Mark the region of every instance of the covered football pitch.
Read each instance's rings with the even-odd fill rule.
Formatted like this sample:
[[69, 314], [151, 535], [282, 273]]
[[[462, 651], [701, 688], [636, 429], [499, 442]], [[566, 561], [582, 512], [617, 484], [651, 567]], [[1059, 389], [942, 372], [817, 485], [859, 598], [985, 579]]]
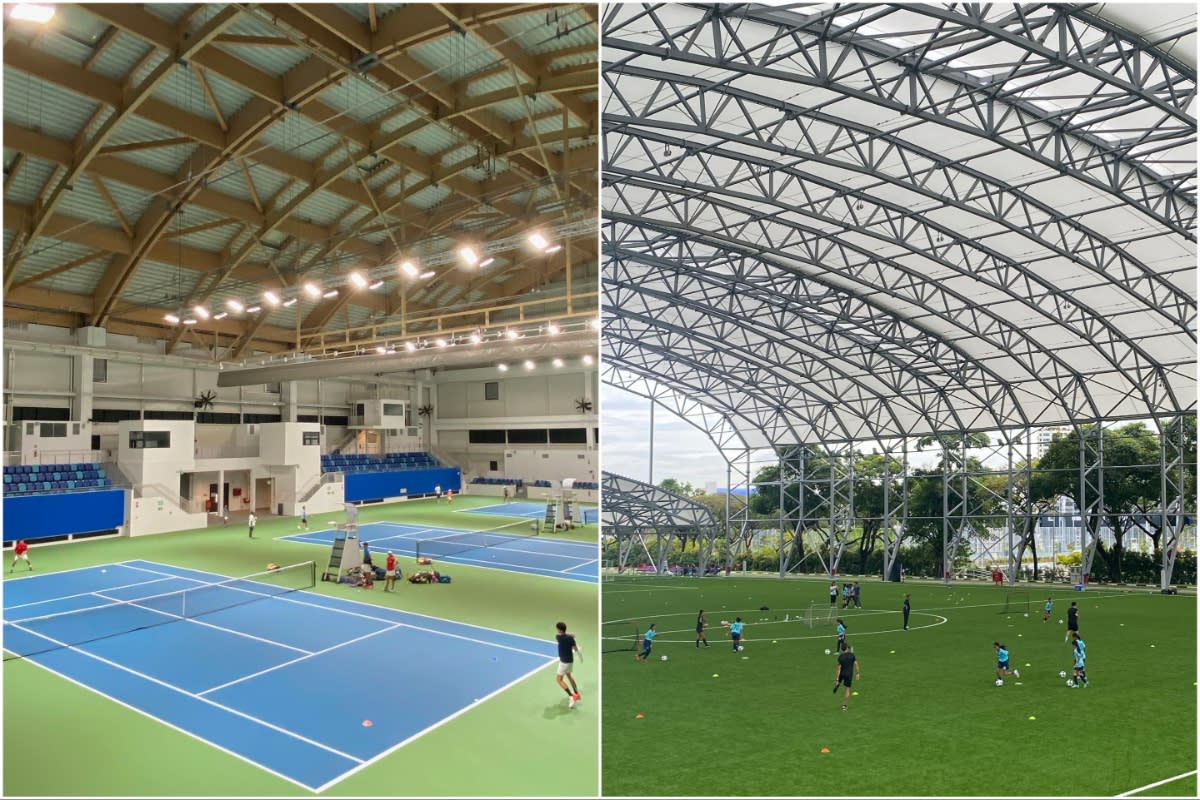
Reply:
[[[613, 5], [604, 13], [603, 376], [608, 396], [650, 407], [649, 463], [606, 450], [602, 515], [606, 569], [601, 611], [609, 646], [630, 646], [652, 621], [661, 632], [649, 664], [620, 649], [604, 660], [603, 792], [607, 794], [774, 795], [1055, 795], [1195, 792], [1195, 596], [1170, 594], [1194, 582], [1196, 495], [1195, 7], [1148, 3], [1123, 5]], [[827, 580], [860, 580], [865, 608], [845, 611], [864, 677], [846, 712], [831, 694], [833, 624], [811, 618], [811, 603], [828, 602]], [[1061, 628], [1035, 611], [1047, 593], [1080, 601], [1093, 685], [1070, 690], [1058, 673], [1071, 667]], [[656, 407], [700, 431], [720, 458], [695, 457], [695, 435], [654, 434]], [[719, 622], [740, 614], [749, 627], [745, 652], [724, 652]], [[993, 641], [1008, 644], [1023, 676], [995, 686]], [[713, 625], [713, 649], [695, 652], [694, 620], [701, 607]], [[1033, 598], [1029, 614], [1000, 614], [1009, 591]], [[903, 592], [913, 593], [913, 629], [897, 624]], [[629, 573], [707, 575], [630, 581]], [[971, 583], [980, 572], [1001, 575], [1001, 587]], [[778, 578], [737, 578], [745, 563]], [[663, 468], [664, 450], [692, 455]]]
[[[825, 579], [637, 577], [603, 584], [604, 795], [642, 795], [651, 779], [654, 795], [795, 796], [1114, 796], [1175, 777], [1138, 795], [1196, 796], [1196, 597], [1166, 596], [1148, 591], [1096, 589], [1081, 593], [1059, 588], [1029, 593], [977, 582], [948, 587], [934, 582], [862, 583], [862, 608], [830, 608]], [[830, 693], [838, 672], [833, 654], [838, 616], [861, 667], [847, 711], [842, 712], [842, 689]], [[1081, 634], [1087, 645], [1088, 688], [1067, 688], [1072, 669], [1071, 647], [1064, 642], [1066, 608], [1078, 602]], [[994, 641], [1005, 643], [1019, 675], [995, 685]], [[658, 632], [649, 660], [636, 662], [633, 639], [653, 622]], [[723, 622], [740, 616], [745, 624], [742, 652], [734, 652]], [[696, 647], [695, 619], [704, 609], [710, 647]], [[903, 593], [911, 593], [909, 631], [902, 630]], [[1051, 620], [1042, 622], [1046, 597], [1055, 601]]]

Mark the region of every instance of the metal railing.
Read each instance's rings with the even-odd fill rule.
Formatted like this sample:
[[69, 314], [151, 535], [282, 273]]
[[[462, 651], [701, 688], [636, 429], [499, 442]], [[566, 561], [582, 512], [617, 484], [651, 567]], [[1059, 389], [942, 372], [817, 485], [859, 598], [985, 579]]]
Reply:
[[31, 465], [47, 465], [81, 463], [101, 463], [104, 458], [104, 450], [82, 450], [44, 451], [26, 458], [21, 451], [4, 451], [4, 462], [4, 466]]
[[258, 444], [251, 445], [230, 445], [215, 447], [196, 447], [194, 456], [201, 459], [210, 458], [226, 458], [257, 457], [260, 453]]
[[323, 486], [333, 483], [344, 483], [344, 473], [340, 472], [324, 473], [317, 478], [309, 482], [298, 492], [299, 502], [306, 502], [312, 498]]

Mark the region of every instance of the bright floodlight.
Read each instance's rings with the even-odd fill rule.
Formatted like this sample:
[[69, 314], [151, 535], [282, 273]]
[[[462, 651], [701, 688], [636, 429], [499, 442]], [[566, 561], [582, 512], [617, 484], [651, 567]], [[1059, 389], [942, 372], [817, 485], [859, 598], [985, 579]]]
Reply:
[[410, 262], [406, 261], [399, 264], [399, 269], [405, 274], [410, 277], [416, 277], [419, 273], [417, 267]]
[[384, 281], [382, 279], [374, 282], [370, 284], [369, 289], [374, 290], [379, 288], [384, 285]]
[[497, 367], [499, 371], [504, 372], [508, 371], [508, 365], [504, 363], [499, 363]]
[[292, 297], [282, 303], [282, 307], [291, 307], [297, 303], [297, 298]]
[[260, 312], [262, 307], [258, 305], [254, 305], [246, 308], [246, 312], [251, 314]]
[[338, 290], [334, 289], [330, 289], [332, 290], [326, 291], [322, 296], [327, 299], [333, 298], [338, 296]]
[[420, 274], [419, 278], [423, 279], [427, 279], [432, 278], [435, 274], [434, 270], [429, 270]]
[[223, 311], [213, 315], [213, 320], [220, 320], [225, 318], [228, 316], [228, 312]]
[[55, 14], [55, 7], [52, 5], [34, 4], [23, 4], [14, 5], [10, 13], [10, 18], [17, 20], [28, 21], [38, 23], [47, 23]]
[[180, 322], [180, 318], [174, 314], [169, 313], [164, 316], [164, 320], [172, 324], [177, 324]]
[[592, 365], [594, 360], [591, 355], [585, 354], [582, 358], [583, 364], [588, 366]]
[[528, 238], [529, 242], [533, 244], [538, 250], [545, 250], [548, 245], [548, 241], [539, 233], [533, 233]]
[[189, 317], [182, 320], [184, 325], [193, 325], [197, 324], [197, 319]]
[[447, 339], [438, 337], [435, 342], [438, 347], [447, 347]]
[[551, 335], [556, 335], [560, 332], [560, 328], [553, 322], [547, 323], [547, 332]]
[[495, 262], [495, 258], [490, 256], [479, 263], [479, 268], [485, 268], [489, 266]]
[[407, 341], [404, 346], [407, 351], [412, 352], [416, 350], [416, 344], [411, 341]]
[[320, 287], [316, 284], [312, 282], [307, 282], [304, 286], [304, 290], [311, 298], [316, 299], [321, 297], [322, 292]]
[[599, 318], [593, 318], [590, 322], [591, 327], [594, 329], [599, 330], [601, 326], [601, 322]]
[[532, 370], [536, 364], [531, 360], [524, 361], [524, 366], [526, 370]]
[[520, 338], [520, 334], [514, 329], [506, 329], [506, 335], [508, 339], [513, 340]]
[[376, 347], [376, 349], [377, 353], [381, 354], [385, 354], [387, 351], [386, 347], [382, 345]]
[[458, 252], [461, 259], [469, 266], [475, 266], [479, 263], [479, 258], [475, 251], [470, 247], [462, 247]]
[[226, 301], [227, 307], [234, 312], [239, 313], [245, 310], [244, 305], [239, 301], [235, 299], [230, 299]]
[[563, 246], [560, 244], [555, 244], [545, 249], [544, 252], [546, 254], [553, 254], [563, 249]]
[[202, 305], [198, 305], [193, 308], [195, 315], [202, 319], [209, 319], [210, 315], [209, 311]]
[[367, 279], [361, 274], [357, 272], [352, 272], [350, 275], [351, 282], [358, 288], [365, 288], [368, 284]]
[[554, 358], [552, 362], [554, 367], [561, 367], [565, 364], [561, 358]]
[[477, 332], [473, 332], [470, 336], [470, 341], [474, 344], [480, 344], [482, 340], [482, 336]]
[[280, 305], [280, 298], [275, 292], [268, 290], [263, 293], [263, 298], [269, 305], [274, 306]]

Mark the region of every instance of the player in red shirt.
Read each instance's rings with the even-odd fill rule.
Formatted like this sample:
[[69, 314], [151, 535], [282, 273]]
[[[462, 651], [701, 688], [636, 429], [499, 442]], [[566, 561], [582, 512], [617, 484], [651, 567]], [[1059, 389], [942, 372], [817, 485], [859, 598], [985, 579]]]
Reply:
[[9, 571], [11, 574], [19, 560], [24, 560], [29, 567], [29, 571], [32, 571], [32, 565], [27, 553], [28, 549], [27, 543], [23, 539], [17, 541], [14, 550], [15, 556]]
[[390, 550], [387, 555], [385, 570], [385, 584], [384, 591], [394, 591], [394, 586], [396, 574], [396, 557]]

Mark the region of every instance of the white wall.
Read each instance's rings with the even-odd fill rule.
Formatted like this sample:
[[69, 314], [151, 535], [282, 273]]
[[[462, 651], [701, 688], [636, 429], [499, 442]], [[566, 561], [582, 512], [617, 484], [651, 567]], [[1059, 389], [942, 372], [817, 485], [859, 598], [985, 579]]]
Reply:
[[133, 498], [132, 493], [126, 492], [130, 507], [127, 515], [128, 521], [128, 535], [135, 536], [206, 527], [209, 515], [203, 513], [188, 514], [168, 499], [154, 497]]
[[527, 481], [538, 480], [546, 480], [554, 482], [556, 486], [564, 478], [573, 478], [577, 480], [599, 483], [595, 451], [589, 452], [576, 449], [572, 450], [541, 448], [536, 449], [508, 448], [505, 452], [504, 469], [505, 475], [511, 477], [521, 477]]
[[[162, 492], [166, 497], [178, 496], [179, 473], [195, 471], [194, 423], [183, 421], [122, 421], [119, 425], [117, 461], [121, 472], [133, 483], [162, 487]], [[136, 449], [129, 446], [130, 433], [135, 431], [165, 431], [170, 433], [170, 447]]]

